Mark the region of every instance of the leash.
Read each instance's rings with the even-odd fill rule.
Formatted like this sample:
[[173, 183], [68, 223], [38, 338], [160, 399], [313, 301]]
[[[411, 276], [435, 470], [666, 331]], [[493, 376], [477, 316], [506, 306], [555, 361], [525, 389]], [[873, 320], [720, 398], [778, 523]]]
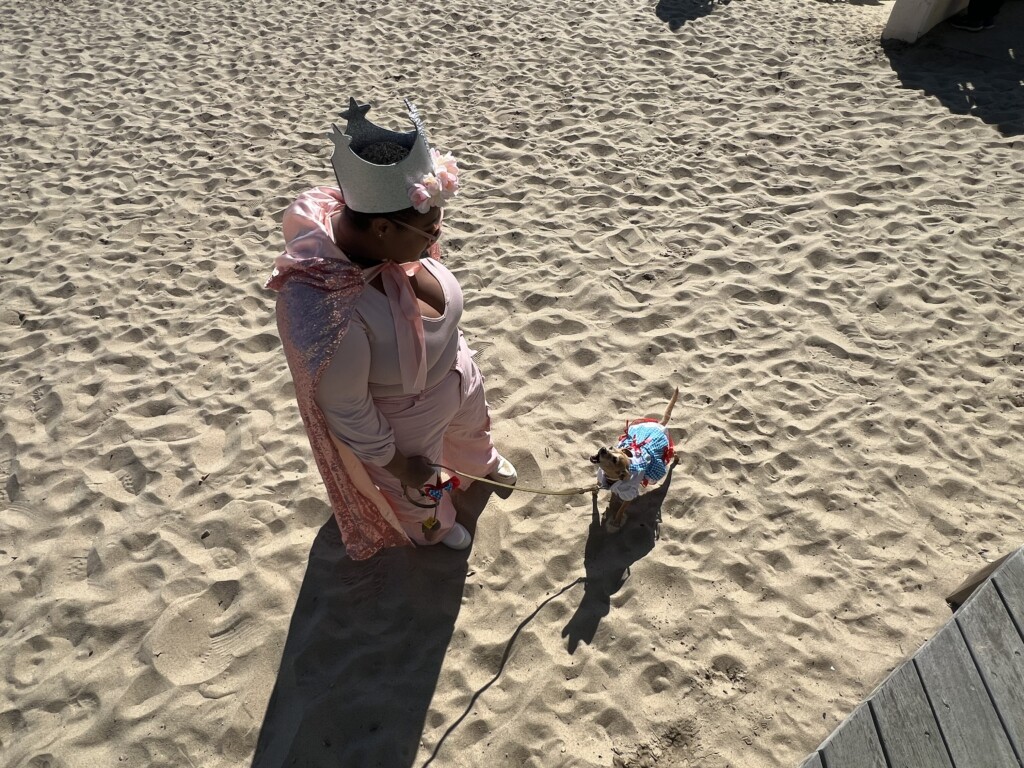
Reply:
[[428, 768], [434, 761], [449, 735], [468, 717], [479, 697], [494, 683], [499, 679], [511, 654], [513, 646], [517, 638], [529, 622], [533, 620], [546, 605], [579, 584], [588, 584], [588, 579], [584, 577], [579, 577], [556, 593], [547, 598], [527, 617], [518, 625], [507, 643], [497, 671], [490, 681], [485, 684], [472, 695], [462, 715], [450, 725], [435, 746], [431, 755], [420, 768]]
[[435, 484], [429, 484], [420, 489], [419, 493], [423, 498], [433, 500], [427, 503], [422, 503], [412, 498], [409, 493], [409, 487], [402, 483], [403, 493], [408, 501], [417, 507], [432, 510], [431, 515], [421, 522], [421, 529], [428, 542], [432, 541], [438, 534], [440, 530], [440, 522], [437, 517], [438, 507], [445, 491], [450, 493], [459, 488], [459, 477], [452, 477], [446, 481], [442, 481], [440, 472], [438, 472]]
[[431, 466], [438, 470], [444, 470], [452, 475], [456, 475], [479, 482], [483, 482], [498, 487], [534, 494], [560, 496], [583, 495], [594, 493], [602, 489], [596, 484], [584, 487], [555, 490], [532, 488], [526, 486], [505, 484], [488, 478], [476, 476], [447, 467], [443, 465], [433, 464]]

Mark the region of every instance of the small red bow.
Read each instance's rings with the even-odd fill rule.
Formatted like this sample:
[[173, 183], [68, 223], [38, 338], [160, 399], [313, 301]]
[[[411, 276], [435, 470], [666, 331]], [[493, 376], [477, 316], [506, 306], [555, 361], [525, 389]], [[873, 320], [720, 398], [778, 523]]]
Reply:
[[460, 487], [460, 482], [458, 476], [454, 476], [446, 481], [424, 486], [423, 492], [432, 498], [436, 501], [440, 501], [445, 491], [450, 492]]

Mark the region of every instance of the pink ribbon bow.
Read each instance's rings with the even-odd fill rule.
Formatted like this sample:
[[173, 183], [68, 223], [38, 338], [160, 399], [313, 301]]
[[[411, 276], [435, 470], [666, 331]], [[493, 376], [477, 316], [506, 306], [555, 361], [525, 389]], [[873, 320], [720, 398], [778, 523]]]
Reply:
[[382, 277], [384, 290], [390, 306], [395, 326], [402, 386], [404, 394], [417, 394], [425, 388], [427, 374], [425, 336], [420, 309], [410, 279], [423, 267], [419, 261], [402, 264], [388, 262], [364, 273], [364, 279], [368, 282], [379, 273]]

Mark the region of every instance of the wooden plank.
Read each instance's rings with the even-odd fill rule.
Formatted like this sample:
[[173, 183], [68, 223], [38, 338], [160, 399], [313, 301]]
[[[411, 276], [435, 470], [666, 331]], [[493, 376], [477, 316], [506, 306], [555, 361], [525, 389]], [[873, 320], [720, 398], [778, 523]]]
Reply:
[[966, 768], [1000, 768], [1024, 765], [1024, 546], [966, 580], [949, 599], [960, 610], [952, 620], [916, 654], [913, 660], [901, 666], [829, 736], [818, 750], [807, 757], [800, 768]]
[[868, 705], [864, 702], [844, 721], [837, 728], [819, 748], [823, 764], [831, 768], [888, 768]]
[[1010, 559], [1015, 554], [1011, 552], [990, 563], [965, 579], [945, 600], [948, 606], [955, 612], [964, 604], [973, 592], [993, 574], [1002, 564]]
[[886, 753], [892, 768], [953, 768], [943, 741], [940, 730], [930, 706], [916, 668], [911, 661], [900, 666], [874, 694], [869, 702]]
[[969, 603], [958, 614], [956, 619], [1003, 723], [1017, 756], [1024, 754], [1024, 643], [992, 582], [987, 582], [975, 594]]
[[995, 575], [993, 579], [1014, 621], [1019, 632], [1024, 633], [1024, 548], [1020, 548]]
[[949, 622], [918, 653], [913, 659], [955, 765], [976, 768], [1005, 768], [1019, 765], [979, 674], [972, 660], [956, 622]]

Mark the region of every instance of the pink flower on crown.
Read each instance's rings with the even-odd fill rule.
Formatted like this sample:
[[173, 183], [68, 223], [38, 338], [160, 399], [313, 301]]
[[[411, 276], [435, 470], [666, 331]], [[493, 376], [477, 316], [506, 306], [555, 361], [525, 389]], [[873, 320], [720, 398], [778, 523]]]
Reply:
[[417, 183], [411, 186], [409, 194], [413, 207], [420, 213], [426, 213], [430, 210], [431, 204], [431, 193], [423, 184]]
[[409, 192], [409, 196], [413, 206], [419, 213], [427, 213], [431, 207], [442, 206], [444, 202], [457, 194], [459, 187], [459, 170], [453, 156], [449, 152], [443, 155], [435, 149], [430, 149], [433, 172], [423, 176], [420, 181], [411, 185]]
[[442, 155], [436, 150], [432, 150], [432, 158], [434, 165], [435, 173], [441, 185], [442, 191], [446, 193], [446, 197], [457, 194], [459, 186], [459, 179], [458, 181], [459, 170], [456, 161], [451, 153], [447, 153]]

